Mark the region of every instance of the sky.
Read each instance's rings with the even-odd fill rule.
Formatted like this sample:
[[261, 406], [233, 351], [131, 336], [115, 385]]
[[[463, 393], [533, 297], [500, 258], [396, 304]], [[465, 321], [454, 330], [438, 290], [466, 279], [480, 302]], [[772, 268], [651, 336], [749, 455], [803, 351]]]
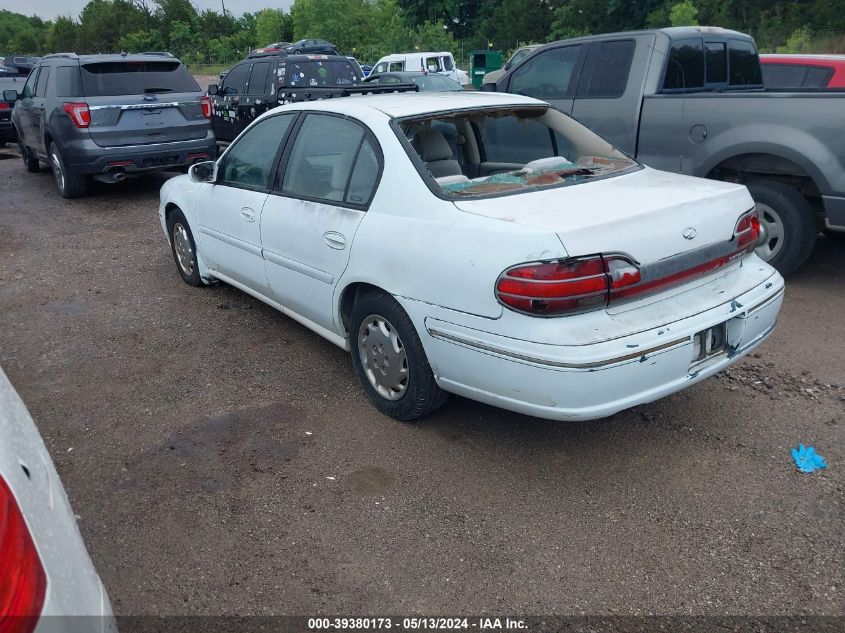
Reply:
[[[60, 15], [70, 15], [76, 19], [83, 7], [87, 4], [88, 0], [0, 0], [0, 8], [30, 16], [37, 15], [43, 19], [52, 19]], [[237, 16], [247, 11], [255, 12], [265, 8], [280, 8], [288, 10], [293, 0], [224, 0], [227, 11]], [[207, 9], [212, 9], [218, 12], [222, 12], [221, 0], [193, 0], [193, 4], [201, 11]]]

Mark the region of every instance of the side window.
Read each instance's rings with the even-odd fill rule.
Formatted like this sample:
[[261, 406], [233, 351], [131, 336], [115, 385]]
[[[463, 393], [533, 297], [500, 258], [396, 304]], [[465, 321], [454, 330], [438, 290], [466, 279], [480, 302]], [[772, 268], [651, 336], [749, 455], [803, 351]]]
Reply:
[[512, 116], [498, 118], [489, 116], [484, 121], [482, 132], [484, 149], [487, 161], [497, 163], [524, 164], [537, 159], [550, 157], [555, 155], [551, 137], [548, 127], [530, 119], [518, 119]]
[[811, 67], [807, 67], [807, 73], [801, 85], [803, 88], [826, 88], [834, 73], [833, 68]]
[[592, 45], [588, 53], [587, 59], [578, 85], [577, 98], [617, 98], [623, 96], [627, 87], [628, 78], [637, 42], [633, 40], [620, 40], [603, 42]]
[[727, 82], [727, 59], [725, 42], [706, 42], [705, 49], [706, 84], [723, 84]]
[[50, 67], [42, 67], [40, 74], [39, 74], [36, 86], [35, 95], [37, 97], [42, 97], [46, 96], [46, 92], [47, 86], [49, 80], [50, 72]]
[[573, 92], [572, 85], [573, 73], [579, 57], [581, 45], [576, 45], [551, 49], [540, 54], [518, 68], [513, 74], [509, 83], [508, 91], [514, 93], [542, 99], [563, 99], [571, 96]]
[[291, 123], [296, 115], [292, 113], [270, 117], [259, 122], [238, 138], [225, 155], [218, 184], [249, 188], [264, 189], [268, 187], [272, 167], [279, 147]]
[[678, 90], [702, 88], [704, 84], [704, 59], [702, 43], [700, 39], [688, 39], [677, 41], [672, 44], [667, 62], [663, 90]]
[[227, 74], [223, 81], [221, 91], [223, 95], [235, 95], [244, 93], [246, 83], [249, 73], [251, 62], [245, 62], [237, 65]]
[[391, 84], [402, 83], [398, 76], [392, 75], [388, 75], [381, 78], [379, 84]]
[[378, 178], [379, 170], [379, 163], [376, 153], [369, 141], [365, 139], [359, 150], [350, 178], [345, 199], [346, 203], [365, 205], [370, 201]]
[[372, 73], [381, 73], [386, 72], [388, 66], [387, 63], [383, 62], [378, 64], [377, 64]]
[[[338, 117], [318, 114], [308, 114], [298, 133], [285, 169], [282, 187], [282, 193], [334, 202], [342, 202], [348, 199], [351, 174], [364, 138], [364, 131], [361, 126], [349, 120]], [[355, 195], [361, 195], [359, 190]]]
[[444, 56], [442, 59], [442, 64], [443, 68], [447, 71], [451, 71], [454, 67], [453, 59], [449, 56]]
[[729, 42], [729, 82], [731, 86], [743, 86], [762, 85], [762, 80], [759, 61], [756, 49], [751, 42], [734, 40]]
[[404, 62], [390, 62], [388, 68], [389, 71], [394, 72], [402, 72], [404, 69]]
[[55, 91], [57, 97], [76, 97], [81, 96], [81, 81], [78, 66], [60, 66], [56, 68]]
[[249, 94], [254, 95], [264, 95], [270, 92], [267, 80], [270, 68], [270, 62], [257, 62], [253, 64], [247, 88]]
[[22, 97], [30, 97], [34, 96], [37, 77], [39, 72], [40, 68], [36, 68], [31, 71], [23, 88], [22, 93]]
[[440, 64], [438, 57], [429, 57], [425, 59], [425, 69], [430, 72], [438, 72], [442, 70]]

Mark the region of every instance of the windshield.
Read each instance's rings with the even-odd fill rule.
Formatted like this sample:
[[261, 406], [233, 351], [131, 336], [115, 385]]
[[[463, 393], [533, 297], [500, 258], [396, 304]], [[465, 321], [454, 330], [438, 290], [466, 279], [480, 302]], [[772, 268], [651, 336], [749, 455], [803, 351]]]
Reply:
[[470, 196], [503, 194], [544, 187], [579, 183], [636, 167], [637, 163], [577, 122], [556, 110], [543, 106], [513, 107], [456, 112], [401, 120], [399, 127], [425, 167], [424, 178], [431, 178], [444, 196], [458, 198]]
[[410, 78], [412, 82], [420, 86], [420, 90], [425, 91], [460, 91], [464, 89], [455, 81], [447, 77], [440, 75], [429, 75], [425, 76], [414, 76]]
[[80, 65], [83, 91], [86, 97], [99, 96], [134, 95], [175, 92], [175, 93], [198, 92], [199, 88], [195, 81], [179, 61], [127, 61], [125, 62], [99, 62]]
[[532, 49], [524, 48], [516, 51], [513, 55], [510, 60], [511, 65], [515, 65], [515, 64], [523, 59], [530, 53]]
[[358, 72], [349, 61], [329, 61], [309, 60], [300, 62], [289, 62], [279, 68], [280, 83], [289, 87], [323, 87], [350, 86], [362, 80]]

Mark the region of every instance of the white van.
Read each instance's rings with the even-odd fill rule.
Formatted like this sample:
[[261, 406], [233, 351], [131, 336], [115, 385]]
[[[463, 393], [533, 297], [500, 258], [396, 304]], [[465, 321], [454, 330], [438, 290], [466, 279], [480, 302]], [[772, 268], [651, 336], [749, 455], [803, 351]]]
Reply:
[[452, 53], [448, 52], [414, 52], [410, 53], [400, 53], [388, 55], [378, 60], [373, 69], [372, 74], [391, 72], [414, 71], [424, 71], [441, 74], [449, 77], [463, 86], [469, 84], [469, 77], [467, 73], [457, 68]]

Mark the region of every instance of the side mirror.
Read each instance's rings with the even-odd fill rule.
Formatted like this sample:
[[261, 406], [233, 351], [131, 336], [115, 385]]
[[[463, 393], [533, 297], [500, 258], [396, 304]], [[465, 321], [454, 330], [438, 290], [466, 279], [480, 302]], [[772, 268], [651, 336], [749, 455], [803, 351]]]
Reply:
[[211, 182], [216, 182], [216, 161], [203, 161], [192, 165], [189, 169], [188, 173], [191, 180], [198, 183]]
[[13, 89], [8, 89], [3, 91], [3, 100], [11, 102], [18, 100], [20, 96], [17, 90]]
[[219, 90], [219, 86], [216, 84], [209, 84], [208, 87], [207, 92], [209, 96], [217, 95]]
[[510, 69], [512, 64], [511, 64], [510, 60], [506, 62], [504, 66], [504, 70], [506, 70], [506, 71]]

